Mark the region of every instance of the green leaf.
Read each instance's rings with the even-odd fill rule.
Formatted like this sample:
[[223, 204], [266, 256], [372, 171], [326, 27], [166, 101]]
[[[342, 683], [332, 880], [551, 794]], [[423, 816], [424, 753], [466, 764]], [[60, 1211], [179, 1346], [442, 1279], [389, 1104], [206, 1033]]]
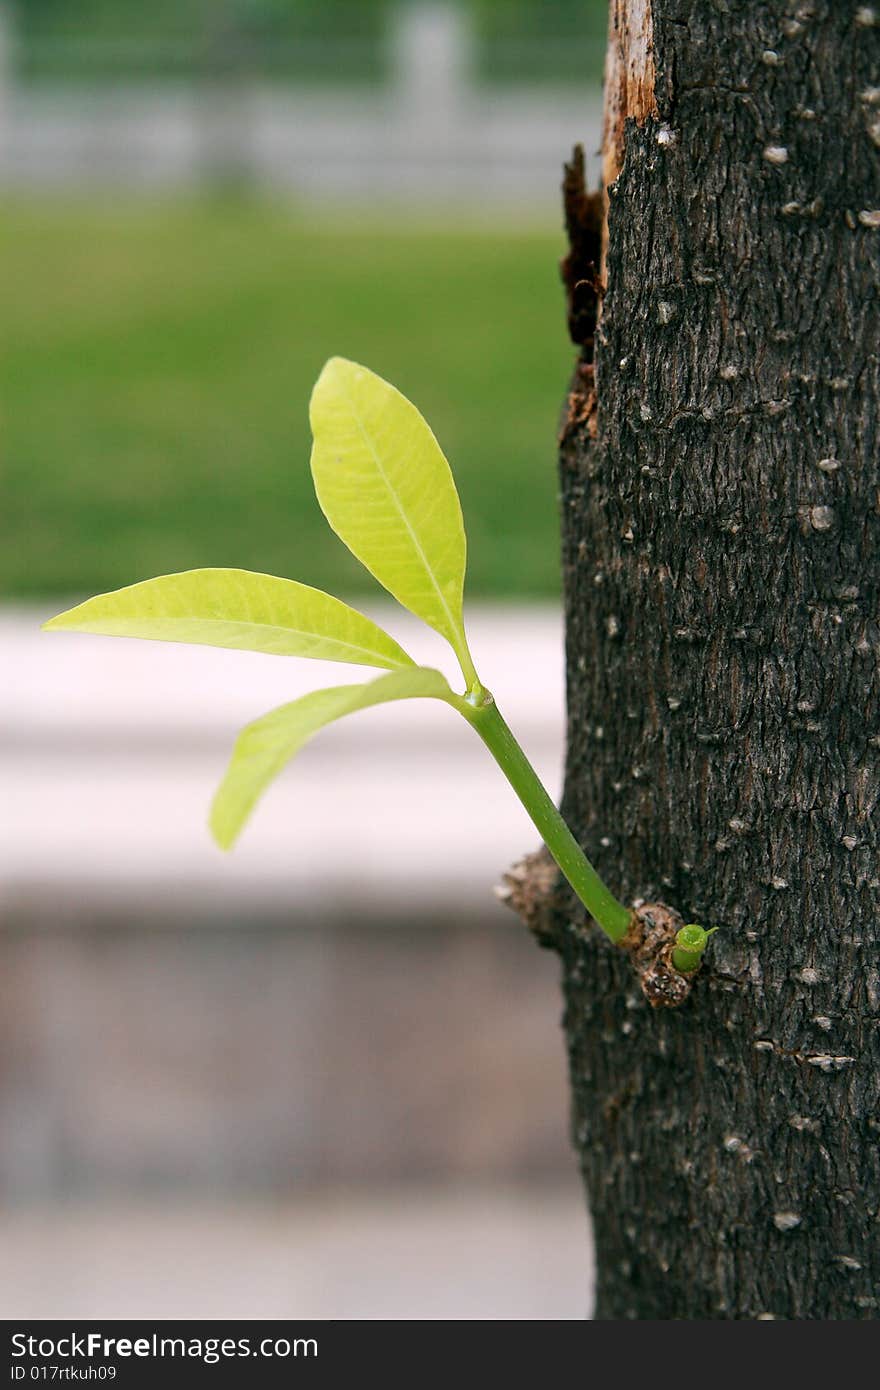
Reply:
[[320, 728], [349, 713], [378, 704], [413, 697], [433, 697], [455, 704], [457, 699], [441, 673], [428, 668], [415, 667], [382, 676], [371, 682], [318, 690], [276, 709], [244, 728], [237, 739], [227, 771], [213, 801], [209, 825], [220, 848], [229, 849], [237, 838], [258, 798], [291, 758]]
[[459, 499], [448, 462], [420, 412], [395, 388], [364, 367], [339, 357], [326, 363], [311, 396], [310, 417], [314, 440], [311, 465], [318, 500], [331, 527], [360, 561], [398, 601], [446, 638], [455, 650], [469, 686], [478, 681], [465, 636], [462, 610], [466, 557], [466, 541]]
[[412, 659], [377, 625], [338, 599], [296, 581], [235, 569], [203, 569], [159, 577], [95, 597], [43, 624], [46, 630], [76, 630], [100, 634], [208, 645], [339, 661], [390, 669], [414, 666]]

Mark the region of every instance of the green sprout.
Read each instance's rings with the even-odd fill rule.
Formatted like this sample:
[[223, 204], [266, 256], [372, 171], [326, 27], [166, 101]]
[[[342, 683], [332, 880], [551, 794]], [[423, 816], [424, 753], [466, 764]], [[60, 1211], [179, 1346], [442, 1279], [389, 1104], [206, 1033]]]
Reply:
[[[614, 897], [589, 862], [503, 718], [492, 694], [480, 680], [467, 642], [463, 615], [466, 539], [458, 493], [447, 461], [423, 416], [400, 392], [368, 369], [339, 357], [324, 366], [312, 394], [309, 411], [313, 437], [311, 468], [318, 501], [331, 528], [374, 577], [403, 606], [446, 639], [458, 660], [466, 689], [457, 694], [439, 671], [417, 665], [389, 634], [344, 602], [296, 581], [235, 569], [204, 569], [158, 577], [93, 598], [45, 623], [45, 628], [208, 645], [331, 660], [379, 668], [385, 673], [368, 682], [314, 691], [259, 718], [241, 731], [210, 812], [210, 828], [219, 847], [230, 850], [260, 796], [292, 757], [320, 728], [357, 709], [408, 698], [434, 698], [456, 710], [482, 739], [528, 812], [547, 848], [582, 903], [613, 943], [624, 941], [633, 913]], [[673, 959], [678, 971], [695, 970], [709, 934], [688, 926], [681, 931]], [[701, 931], [701, 942], [682, 937]]]
[[717, 931], [717, 927], [706, 929], [697, 924], [687, 924], [677, 932], [672, 953], [672, 962], [676, 970], [684, 974], [689, 974], [697, 970], [700, 964], [710, 936]]

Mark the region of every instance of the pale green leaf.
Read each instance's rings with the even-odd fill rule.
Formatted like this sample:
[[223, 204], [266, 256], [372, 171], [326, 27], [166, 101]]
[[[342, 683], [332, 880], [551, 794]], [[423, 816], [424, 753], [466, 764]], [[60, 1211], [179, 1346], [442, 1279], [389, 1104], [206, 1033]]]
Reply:
[[332, 528], [361, 562], [398, 601], [445, 637], [455, 650], [469, 684], [477, 680], [465, 637], [462, 608], [466, 558], [466, 543], [460, 503], [449, 465], [431, 430], [417, 409], [395, 388], [364, 367], [341, 358], [333, 358], [325, 365], [311, 396], [310, 417], [314, 439], [311, 466], [319, 503]]
[[338, 599], [296, 581], [235, 569], [203, 569], [159, 577], [92, 598], [45, 623], [45, 629], [83, 631], [100, 634], [200, 644], [338, 661], [390, 669], [414, 666], [411, 658], [376, 624]]
[[413, 667], [381, 676], [372, 682], [317, 690], [276, 709], [244, 728], [237, 739], [227, 771], [213, 801], [210, 819], [211, 830], [219, 846], [227, 850], [232, 846], [259, 797], [284, 766], [319, 729], [342, 716], [373, 705], [414, 697], [431, 697], [455, 703], [456, 699], [444, 677], [438, 672], [427, 668]]

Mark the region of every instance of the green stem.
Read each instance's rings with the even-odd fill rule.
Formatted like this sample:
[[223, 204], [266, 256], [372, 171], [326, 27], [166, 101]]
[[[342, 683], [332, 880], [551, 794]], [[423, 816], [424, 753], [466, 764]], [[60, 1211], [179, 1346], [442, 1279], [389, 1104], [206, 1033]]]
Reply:
[[490, 694], [481, 690], [480, 703], [456, 699], [456, 705], [476, 730], [512, 786], [542, 837], [545, 845], [579, 898], [600, 927], [613, 942], [620, 942], [630, 926], [631, 912], [613, 896], [587, 859], [497, 708]]

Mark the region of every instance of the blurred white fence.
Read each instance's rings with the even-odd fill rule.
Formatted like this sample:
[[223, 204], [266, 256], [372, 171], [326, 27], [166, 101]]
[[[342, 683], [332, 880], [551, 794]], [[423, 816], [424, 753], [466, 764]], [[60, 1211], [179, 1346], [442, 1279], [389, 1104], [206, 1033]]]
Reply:
[[[207, 808], [241, 725], [310, 689], [347, 679], [330, 663], [294, 662], [252, 653], [43, 633], [38, 628], [48, 609], [0, 609], [0, 642], [11, 672], [0, 688], [0, 758], [6, 795], [0, 814], [0, 907], [12, 920], [112, 912], [136, 902], [143, 916], [178, 918], [187, 912], [248, 913], [293, 903], [313, 916], [339, 921], [369, 911], [406, 923], [435, 914], [477, 917], [492, 907], [492, 887], [506, 866], [537, 844], [537, 834], [500, 772], [462, 721], [426, 700], [369, 711], [318, 737], [268, 793], [233, 854], [225, 857], [211, 842], [206, 825]], [[555, 608], [476, 606], [469, 621], [470, 639], [483, 675], [554, 795], [561, 780], [564, 734], [564, 659], [561, 615]], [[423, 664], [448, 666], [444, 645], [412, 618], [376, 607], [376, 612]]]
[[[473, 80], [473, 42], [465, 14], [449, 4], [427, 4], [401, 9], [396, 20], [392, 80], [373, 89], [322, 84], [320, 88], [232, 79], [226, 81], [101, 84], [82, 86], [15, 82], [14, 41], [9, 12], [0, 0], [0, 186], [11, 188], [49, 186], [124, 187], [151, 190], [225, 179], [282, 189], [308, 199], [515, 202], [555, 199], [561, 162], [575, 141], [583, 141], [589, 152], [599, 147], [602, 97], [597, 84], [585, 76], [583, 89], [533, 86], [490, 88]], [[592, 54], [584, 53], [584, 72], [590, 71]]]

